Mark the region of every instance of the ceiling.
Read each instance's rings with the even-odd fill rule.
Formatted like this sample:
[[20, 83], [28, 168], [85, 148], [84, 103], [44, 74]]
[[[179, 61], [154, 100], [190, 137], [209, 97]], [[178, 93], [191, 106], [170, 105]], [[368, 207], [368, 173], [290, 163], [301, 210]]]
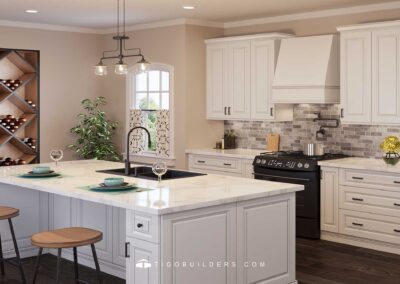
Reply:
[[[341, 8], [360, 5], [375, 4], [386, 2], [393, 2], [397, 0], [126, 0], [127, 10], [126, 21], [129, 25], [181, 18], [187, 18], [221, 22], [242, 20], [260, 17], [266, 17], [335, 8]], [[1, 5], [0, 14], [0, 20], [15, 21], [67, 26], [101, 29], [114, 27], [116, 22], [116, 0], [11, 0], [0, 0], [0, 2], [8, 2], [8, 5]], [[196, 10], [185, 10], [181, 8], [185, 5], [194, 5]], [[38, 14], [29, 14], [24, 12], [28, 9], [40, 10]]]

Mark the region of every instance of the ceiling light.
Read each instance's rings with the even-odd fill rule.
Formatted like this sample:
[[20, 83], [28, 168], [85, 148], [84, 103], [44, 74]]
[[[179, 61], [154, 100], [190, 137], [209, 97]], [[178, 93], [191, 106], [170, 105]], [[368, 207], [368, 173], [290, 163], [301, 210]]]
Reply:
[[38, 13], [38, 10], [35, 10], [29, 9], [25, 11], [27, 13], [34, 14]]
[[193, 10], [196, 8], [193, 6], [188, 5], [181, 7], [186, 10]]

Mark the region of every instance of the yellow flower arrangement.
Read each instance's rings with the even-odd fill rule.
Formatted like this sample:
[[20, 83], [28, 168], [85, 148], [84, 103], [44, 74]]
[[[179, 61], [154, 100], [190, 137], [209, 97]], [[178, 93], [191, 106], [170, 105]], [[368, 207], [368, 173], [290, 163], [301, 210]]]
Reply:
[[384, 141], [380, 144], [380, 148], [386, 153], [398, 153], [400, 149], [400, 140], [395, 136], [389, 136], [384, 139]]

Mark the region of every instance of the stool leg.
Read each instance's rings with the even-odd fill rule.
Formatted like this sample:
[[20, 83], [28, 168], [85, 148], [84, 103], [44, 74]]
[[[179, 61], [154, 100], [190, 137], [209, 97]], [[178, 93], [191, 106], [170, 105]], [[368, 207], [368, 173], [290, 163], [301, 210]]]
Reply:
[[5, 275], [4, 263], [3, 256], [2, 246], [1, 235], [0, 236], [0, 263], [1, 271], [1, 275]]
[[35, 270], [32, 283], [35, 284], [40, 265], [40, 260], [43, 250], [43, 248], [39, 248], [39, 252], [37, 258], [35, 268]]
[[20, 271], [21, 277], [23, 283], [26, 284], [26, 280], [25, 276], [21, 262], [18, 246], [16, 239], [14, 230], [13, 226], [12, 221], [11, 219], [8, 219], [10, 230], [11, 232], [14, 245], [15, 253], [16, 253], [16, 257], [18, 265]]
[[56, 280], [56, 284], [60, 283], [60, 270], [61, 258], [62, 250], [60, 247], [58, 250], [57, 261], [57, 265]]
[[100, 267], [99, 265], [97, 256], [94, 244], [91, 244], [91, 247], [94, 260], [96, 268], [96, 272], [98, 281], [98, 283], [102, 283], [101, 278], [101, 274]]
[[75, 279], [75, 283], [79, 283], [79, 279], [78, 262], [77, 249], [75, 246], [73, 249], [74, 261], [74, 265]]

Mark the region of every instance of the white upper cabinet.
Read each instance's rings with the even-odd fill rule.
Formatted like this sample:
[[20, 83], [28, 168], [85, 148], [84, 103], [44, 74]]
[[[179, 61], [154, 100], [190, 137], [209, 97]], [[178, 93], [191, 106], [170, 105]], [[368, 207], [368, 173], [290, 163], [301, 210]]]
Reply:
[[341, 94], [342, 122], [352, 124], [400, 124], [400, 23], [396, 21], [394, 22], [389, 22], [366, 24], [349, 27], [342, 27], [337, 29], [341, 32]]
[[272, 102], [272, 85], [275, 69], [277, 56], [279, 48], [279, 39], [289, 37], [289, 35], [273, 33], [275, 34], [269, 34], [223, 38], [206, 40], [207, 48], [207, 119], [234, 120], [293, 120], [293, 110], [291, 105], [275, 106]]
[[346, 33], [341, 35], [341, 94], [342, 122], [362, 123], [371, 121], [371, 33], [362, 31], [360, 32], [354, 32]]
[[378, 123], [400, 123], [400, 27], [397, 28], [372, 32], [372, 101], [372, 121]]

